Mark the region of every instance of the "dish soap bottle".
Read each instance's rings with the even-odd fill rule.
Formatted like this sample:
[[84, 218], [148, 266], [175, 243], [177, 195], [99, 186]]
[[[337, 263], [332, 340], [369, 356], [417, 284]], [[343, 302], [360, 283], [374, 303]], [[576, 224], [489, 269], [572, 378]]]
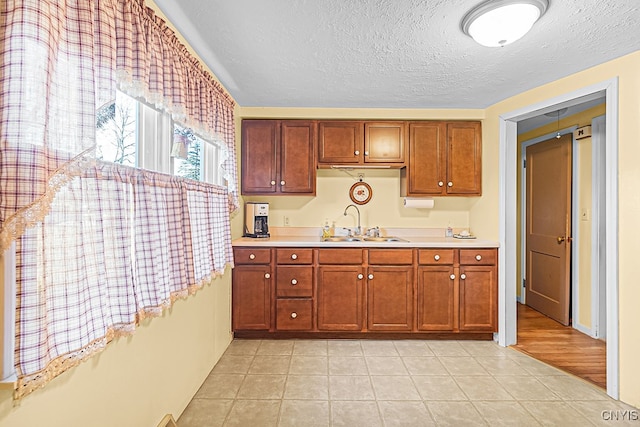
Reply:
[[453, 237], [453, 230], [451, 226], [450, 227], [450, 223], [446, 229], [446, 233], [445, 236], [448, 237]]
[[324, 225], [322, 229], [322, 238], [327, 238], [331, 236], [331, 230], [329, 224], [328, 219], [325, 219], [325, 221]]

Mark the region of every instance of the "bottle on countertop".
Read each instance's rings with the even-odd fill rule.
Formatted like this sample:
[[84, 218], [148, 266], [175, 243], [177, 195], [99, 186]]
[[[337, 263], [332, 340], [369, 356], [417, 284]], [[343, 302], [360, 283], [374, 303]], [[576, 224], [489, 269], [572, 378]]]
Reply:
[[446, 233], [445, 236], [448, 237], [453, 237], [453, 230], [451, 226], [449, 224], [446, 229]]
[[325, 222], [323, 227], [322, 228], [322, 236], [323, 238], [327, 238], [331, 236], [331, 228], [330, 228], [328, 219], [325, 219]]

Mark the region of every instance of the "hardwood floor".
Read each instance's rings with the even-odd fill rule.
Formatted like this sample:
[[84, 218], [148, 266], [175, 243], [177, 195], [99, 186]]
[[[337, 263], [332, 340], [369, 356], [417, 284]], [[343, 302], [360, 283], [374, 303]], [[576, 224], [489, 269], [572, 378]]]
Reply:
[[518, 321], [517, 344], [512, 347], [537, 359], [582, 378], [606, 390], [606, 343], [601, 340], [594, 339], [582, 333], [571, 327], [567, 327], [547, 317], [526, 305], [518, 304]]

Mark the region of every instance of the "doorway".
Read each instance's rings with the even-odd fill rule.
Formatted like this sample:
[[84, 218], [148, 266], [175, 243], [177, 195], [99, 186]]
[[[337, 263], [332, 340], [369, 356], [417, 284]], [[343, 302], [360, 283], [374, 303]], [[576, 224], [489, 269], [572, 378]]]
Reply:
[[618, 142], [617, 127], [618, 83], [617, 79], [613, 79], [535, 104], [500, 116], [500, 226], [500, 243], [499, 304], [499, 327], [498, 340], [501, 345], [510, 345], [516, 342], [517, 325], [516, 314], [516, 273], [516, 257], [517, 243], [516, 234], [517, 186], [516, 182], [518, 162], [517, 157], [517, 123], [522, 120], [600, 97], [605, 96], [607, 108], [605, 117], [606, 125], [605, 193], [602, 199], [605, 205], [606, 217], [603, 246], [606, 270], [604, 274], [606, 285], [606, 313], [607, 393], [617, 400], [619, 396], [618, 373], [618, 289], [617, 260], [618, 256], [617, 227], [618, 218], [617, 179], [618, 167], [617, 146]]

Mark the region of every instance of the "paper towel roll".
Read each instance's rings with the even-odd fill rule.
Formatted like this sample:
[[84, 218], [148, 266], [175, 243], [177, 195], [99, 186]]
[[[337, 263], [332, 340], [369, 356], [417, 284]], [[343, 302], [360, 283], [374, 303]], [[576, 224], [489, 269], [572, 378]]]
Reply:
[[404, 200], [404, 208], [417, 208], [430, 209], [434, 207], [434, 199], [428, 198], [415, 198], [406, 197]]

